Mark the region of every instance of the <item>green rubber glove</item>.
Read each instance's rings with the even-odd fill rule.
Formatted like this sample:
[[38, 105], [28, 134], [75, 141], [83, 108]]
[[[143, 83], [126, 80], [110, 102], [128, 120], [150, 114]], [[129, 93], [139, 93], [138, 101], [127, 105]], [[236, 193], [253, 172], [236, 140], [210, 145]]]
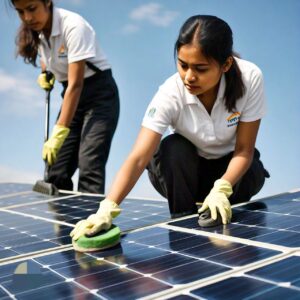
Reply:
[[38, 77], [37, 82], [41, 88], [47, 91], [51, 91], [53, 88], [55, 82], [55, 78], [54, 74], [48, 71], [43, 71]]
[[42, 154], [43, 160], [47, 161], [48, 165], [50, 166], [54, 164], [56, 160], [58, 152], [63, 144], [70, 131], [70, 129], [64, 126], [60, 125], [55, 125], [52, 132], [51, 136], [44, 144]]
[[210, 208], [212, 219], [217, 220], [217, 212], [219, 212], [221, 216], [223, 224], [231, 223], [230, 222], [232, 215], [231, 207], [230, 203], [228, 199], [233, 192], [231, 184], [227, 180], [221, 179], [215, 180], [214, 186], [211, 190], [209, 194], [205, 199], [202, 206], [198, 211], [199, 214]]
[[90, 215], [87, 219], [79, 221], [75, 226], [75, 228], [71, 231], [70, 235], [74, 241], [78, 240], [80, 236], [86, 235], [87, 236], [92, 236], [103, 230], [109, 230], [112, 224], [112, 219], [116, 217], [120, 214], [121, 210], [119, 206], [115, 202], [107, 198], [100, 202], [99, 210], [94, 214]]

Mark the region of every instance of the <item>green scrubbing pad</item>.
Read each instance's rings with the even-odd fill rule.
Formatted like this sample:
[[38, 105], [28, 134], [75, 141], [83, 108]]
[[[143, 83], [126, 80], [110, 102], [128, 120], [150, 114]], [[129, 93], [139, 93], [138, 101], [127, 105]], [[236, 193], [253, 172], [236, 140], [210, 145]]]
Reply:
[[100, 233], [92, 237], [81, 236], [77, 241], [72, 240], [72, 243], [75, 250], [79, 252], [92, 252], [101, 250], [109, 248], [114, 246], [120, 242], [120, 238], [121, 234], [120, 228], [114, 225], [112, 225], [112, 226], [109, 230], [100, 232]]

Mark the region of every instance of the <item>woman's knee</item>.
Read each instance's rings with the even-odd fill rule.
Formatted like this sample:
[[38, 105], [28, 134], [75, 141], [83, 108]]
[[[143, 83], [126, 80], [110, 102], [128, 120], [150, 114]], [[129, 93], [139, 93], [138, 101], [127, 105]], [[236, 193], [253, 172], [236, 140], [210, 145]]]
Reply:
[[171, 134], [162, 140], [159, 151], [161, 159], [165, 160], [169, 160], [178, 162], [183, 159], [186, 161], [187, 158], [191, 158], [192, 160], [195, 155], [195, 159], [198, 156], [196, 146], [188, 140], [182, 136], [178, 134]]

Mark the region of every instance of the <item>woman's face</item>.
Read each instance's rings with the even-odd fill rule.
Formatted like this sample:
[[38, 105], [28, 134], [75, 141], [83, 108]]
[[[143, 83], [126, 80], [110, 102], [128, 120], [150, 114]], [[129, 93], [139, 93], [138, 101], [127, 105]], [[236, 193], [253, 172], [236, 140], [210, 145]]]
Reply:
[[222, 67], [218, 63], [218, 62], [212, 59], [207, 59], [202, 53], [201, 48], [197, 45], [192, 44], [188, 44], [180, 47], [177, 56], [177, 65], [178, 71], [183, 82], [186, 87], [190, 93], [196, 96], [205, 96], [205, 94], [213, 92], [217, 92], [220, 79], [224, 71]]
[[40, 31], [51, 28], [51, 12], [50, 8], [51, 0], [46, 4], [39, 0], [15, 0], [13, 4], [19, 16], [23, 23], [32, 30], [36, 31]]

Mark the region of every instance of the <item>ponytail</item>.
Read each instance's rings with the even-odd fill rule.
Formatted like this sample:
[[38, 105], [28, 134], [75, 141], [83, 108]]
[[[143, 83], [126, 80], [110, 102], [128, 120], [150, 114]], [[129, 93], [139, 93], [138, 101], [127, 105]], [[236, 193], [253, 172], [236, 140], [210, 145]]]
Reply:
[[245, 87], [244, 83], [242, 79], [242, 74], [240, 70], [234, 57], [233, 58], [233, 62], [229, 70], [225, 73], [226, 87], [224, 95], [225, 106], [229, 112], [233, 112], [236, 108], [236, 101], [244, 95], [245, 91]]

